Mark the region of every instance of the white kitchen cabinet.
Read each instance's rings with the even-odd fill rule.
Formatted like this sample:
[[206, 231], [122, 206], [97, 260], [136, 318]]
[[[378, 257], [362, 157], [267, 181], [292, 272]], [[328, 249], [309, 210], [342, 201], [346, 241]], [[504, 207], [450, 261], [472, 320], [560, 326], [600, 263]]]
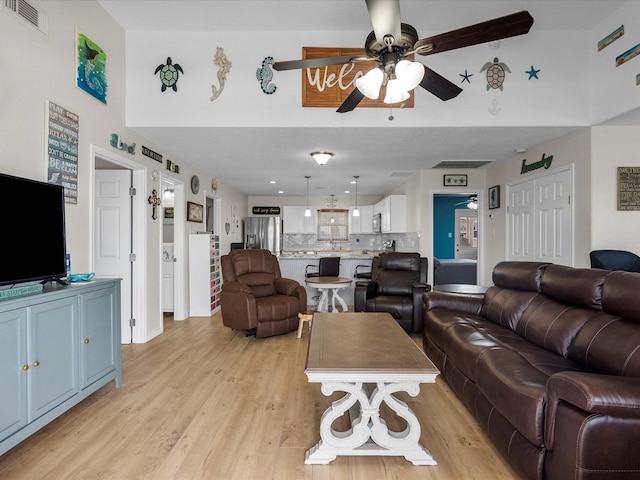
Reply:
[[372, 223], [372, 219], [374, 212], [374, 205], [366, 205], [358, 207], [360, 211], [360, 217], [353, 217], [353, 211], [355, 207], [350, 207], [349, 212], [350, 226], [349, 230], [350, 234], [368, 234], [373, 233]]
[[303, 206], [283, 206], [283, 233], [288, 234], [317, 234], [317, 207], [309, 207], [311, 213], [311, 217], [305, 217], [304, 213], [307, 207]]
[[0, 383], [2, 390], [0, 397], [0, 451], [1, 455], [112, 380], [118, 388], [122, 379], [120, 346], [120, 279], [98, 279], [86, 284], [76, 284], [68, 286], [47, 285], [42, 293], [3, 301], [0, 305]]
[[189, 316], [194, 317], [207, 317], [211, 316], [220, 309], [220, 296], [222, 280], [220, 264], [220, 241], [218, 235], [204, 234], [189, 234], [189, 293], [190, 305]]
[[377, 203], [374, 208], [374, 213], [381, 213], [381, 221], [382, 233], [406, 233], [407, 229], [406, 200], [406, 195], [390, 195]]

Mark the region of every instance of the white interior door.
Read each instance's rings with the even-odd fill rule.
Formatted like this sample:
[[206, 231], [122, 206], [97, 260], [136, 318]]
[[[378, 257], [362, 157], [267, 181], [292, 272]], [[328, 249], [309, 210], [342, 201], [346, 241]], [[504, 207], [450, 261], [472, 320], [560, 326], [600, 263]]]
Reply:
[[132, 289], [132, 267], [131, 263], [132, 241], [132, 213], [131, 197], [129, 193], [132, 180], [132, 174], [130, 170], [95, 170], [95, 223], [94, 250], [95, 254], [94, 263], [95, 272], [98, 276], [121, 278], [122, 322], [122, 343], [131, 343], [133, 339], [133, 327], [130, 323], [129, 319], [133, 318], [131, 293]]
[[508, 185], [508, 199], [507, 212], [508, 224], [507, 231], [508, 259], [516, 261], [531, 261], [548, 262], [564, 265], [572, 265], [572, 242], [573, 234], [571, 201], [572, 187], [572, 170], [570, 168], [533, 178], [524, 182]]

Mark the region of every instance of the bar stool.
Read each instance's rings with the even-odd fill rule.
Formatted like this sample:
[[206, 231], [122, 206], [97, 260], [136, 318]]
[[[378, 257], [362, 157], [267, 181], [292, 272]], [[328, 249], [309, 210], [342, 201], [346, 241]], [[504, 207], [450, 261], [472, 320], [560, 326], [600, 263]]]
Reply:
[[304, 322], [309, 322], [309, 332], [311, 332], [313, 317], [313, 311], [306, 310], [298, 313], [299, 323], [297, 334], [297, 339], [301, 338]]

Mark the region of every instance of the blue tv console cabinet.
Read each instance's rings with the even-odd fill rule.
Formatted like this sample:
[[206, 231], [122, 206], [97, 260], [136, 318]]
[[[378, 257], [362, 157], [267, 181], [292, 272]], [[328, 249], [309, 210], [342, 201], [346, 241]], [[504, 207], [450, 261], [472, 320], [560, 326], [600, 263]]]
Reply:
[[121, 357], [120, 279], [97, 279], [91, 282], [72, 284], [68, 286], [47, 285], [42, 293], [0, 302], [0, 435], [0, 456], [103, 386], [113, 380], [116, 387], [121, 386], [122, 378]]

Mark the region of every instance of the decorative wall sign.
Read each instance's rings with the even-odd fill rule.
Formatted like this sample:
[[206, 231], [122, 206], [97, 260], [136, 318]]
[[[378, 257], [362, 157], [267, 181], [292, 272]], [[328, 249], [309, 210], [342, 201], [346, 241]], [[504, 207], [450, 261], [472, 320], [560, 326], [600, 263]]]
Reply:
[[120, 150], [128, 152], [130, 154], [135, 155], [135, 151], [136, 143], [129, 145], [122, 142], [119, 135], [114, 133], [111, 136], [110, 142], [111, 146]]
[[543, 153], [541, 160], [527, 165], [526, 163], [526, 159], [523, 159], [520, 173], [521, 175], [541, 168], [548, 169], [552, 165], [553, 156], [547, 156]]
[[617, 210], [622, 211], [635, 211], [640, 210], [640, 167], [618, 167], [617, 170], [618, 195]]
[[281, 211], [281, 208], [277, 206], [256, 206], [252, 207], [252, 213], [255, 215], [280, 215]]
[[212, 95], [210, 99], [212, 101], [219, 97], [222, 92], [224, 88], [226, 79], [226, 75], [230, 70], [232, 66], [231, 62], [229, 62], [224, 52], [222, 47], [217, 47], [216, 53], [214, 57], [214, 64], [219, 66], [217, 77], [220, 84], [219, 90], [215, 85], [212, 85]]
[[202, 223], [203, 221], [203, 213], [204, 209], [203, 205], [191, 202], [187, 202], [187, 221]]
[[485, 63], [480, 72], [486, 71], [487, 84], [486, 89], [488, 91], [493, 88], [503, 90], [503, 84], [507, 73], [512, 73], [505, 63], [499, 61], [498, 57], [495, 57], [492, 62]]
[[164, 92], [167, 88], [171, 88], [175, 92], [177, 92], [177, 83], [179, 76], [179, 72], [184, 74], [182, 67], [178, 64], [173, 64], [171, 57], [167, 57], [166, 64], [162, 64], [158, 65], [155, 70], [154, 75], [160, 73], [161, 87], [161, 91]]
[[142, 146], [141, 149], [142, 150], [142, 154], [160, 163], [164, 162], [163, 161], [163, 156], [160, 154], [148, 148], [149, 147]]
[[443, 177], [443, 186], [467, 186], [467, 174], [445, 174]]
[[50, 101], [47, 101], [47, 122], [46, 126], [47, 136], [47, 179], [48, 183], [64, 186], [65, 203], [77, 204], [78, 162], [79, 118], [76, 114], [72, 113]]
[[179, 165], [176, 164], [171, 161], [172, 160], [167, 159], [166, 168], [167, 170], [172, 172], [178, 174], [180, 173], [180, 169]]
[[88, 38], [85, 34], [78, 32], [76, 28], [76, 68], [77, 76], [76, 83], [79, 88], [103, 103], [107, 103], [106, 97], [107, 92], [106, 63], [107, 57], [106, 53], [94, 42]]
[[639, 54], [640, 54], [640, 44], [637, 45], [628, 50], [620, 55], [616, 57], [616, 67], [621, 65], [627, 62]]
[[597, 47], [599, 52], [600, 51], [605, 48], [619, 38], [624, 35], [624, 25], [622, 25], [598, 42]]
[[[335, 65], [302, 70], [302, 107], [339, 107], [350, 94], [355, 86], [355, 80], [379, 65], [375, 60], [353, 64]], [[310, 59], [346, 55], [356, 57], [366, 56], [365, 49], [348, 48], [335, 48], [303, 47], [302, 59]], [[380, 91], [379, 99], [373, 100], [366, 97], [358, 104], [358, 108], [364, 107], [389, 108], [389, 104], [384, 103], [384, 91]], [[403, 101], [404, 108], [414, 108], [414, 91], [410, 91], [410, 99]], [[413, 60], [413, 54], [406, 59]]]
[[496, 185], [488, 189], [488, 199], [489, 197], [488, 208], [491, 209], [495, 209], [500, 208], [500, 186]]
[[277, 87], [275, 84], [270, 83], [273, 77], [273, 71], [271, 70], [271, 66], [274, 62], [273, 57], [269, 56], [265, 57], [262, 63], [262, 67], [257, 69], [256, 74], [258, 81], [260, 81], [262, 91], [266, 94], [272, 94], [276, 91]]

